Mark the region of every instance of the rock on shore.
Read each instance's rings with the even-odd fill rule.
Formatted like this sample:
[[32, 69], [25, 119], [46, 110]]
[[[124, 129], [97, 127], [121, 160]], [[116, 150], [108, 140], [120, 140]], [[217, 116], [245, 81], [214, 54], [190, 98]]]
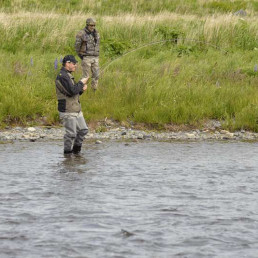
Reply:
[[[99, 140], [100, 142], [105, 139], [108, 140], [153, 140], [243, 140], [258, 141], [258, 133], [251, 132], [243, 130], [235, 132], [231, 132], [224, 130], [194, 130], [190, 131], [168, 132], [145, 131], [130, 129], [123, 127], [118, 127], [110, 129], [105, 132], [100, 132], [90, 131], [86, 137], [86, 139]], [[28, 141], [51, 140], [59, 140], [63, 139], [64, 132], [64, 128], [60, 127], [30, 127], [26, 128], [20, 127], [15, 127], [10, 129], [4, 130], [0, 130], [0, 141], [4, 142], [15, 141]]]

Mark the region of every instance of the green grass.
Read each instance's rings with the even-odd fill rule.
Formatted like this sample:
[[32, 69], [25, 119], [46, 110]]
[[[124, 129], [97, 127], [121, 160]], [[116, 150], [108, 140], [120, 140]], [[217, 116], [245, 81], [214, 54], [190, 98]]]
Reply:
[[[128, 119], [138, 122], [166, 124], [166, 123], [185, 124], [197, 124], [204, 119], [214, 119], [225, 120], [227, 124], [231, 129], [242, 128], [257, 130], [257, 123], [253, 120], [257, 115], [257, 109], [246, 108], [258, 105], [257, 85], [257, 76], [250, 76], [239, 69], [239, 56], [235, 55], [225, 56], [219, 52], [212, 50], [203, 54], [179, 57], [175, 53], [168, 51], [163, 53], [163, 57], [159, 56], [155, 56], [147, 60], [144, 59], [140, 60], [133, 55], [117, 61], [112, 67], [109, 72], [103, 75], [103, 80], [108, 82], [105, 86], [102, 91], [98, 92], [97, 96], [84, 104], [86, 113], [88, 117], [96, 118], [93, 110], [103, 111], [106, 117], [112, 116], [115, 119], [122, 121]], [[249, 125], [239, 124], [239, 116], [245, 109], [249, 110], [247, 116], [251, 116]], [[245, 85], [245, 81], [249, 81], [249, 85]], [[103, 102], [97, 101], [103, 98]], [[136, 58], [137, 64], [133, 63]], [[237, 122], [233, 121], [237, 118]]]
[[[155, 1], [138, 1], [137, 12], [133, 1], [129, 1], [129, 5], [122, 8], [124, 0], [113, 2], [121, 9], [113, 16], [96, 16], [98, 29], [101, 34], [101, 77], [98, 90], [95, 94], [89, 89], [81, 98], [83, 110], [87, 121], [103, 120], [107, 117], [123, 122], [134, 122], [163, 125], [168, 123], [200, 126], [203, 121], [210, 119], [217, 119], [223, 122], [224, 127], [233, 130], [246, 129], [258, 132], [258, 73], [253, 69], [258, 62], [258, 25], [254, 15], [243, 18], [224, 13], [232, 4], [240, 8], [242, 1], [229, 2], [226, 6], [216, 1], [186, 1], [182, 1], [176, 6], [165, 7], [170, 1], [164, 1], [165, 12], [160, 13]], [[37, 123], [41, 117], [45, 117], [48, 124], [58, 123], [58, 117], [54, 81], [58, 71], [54, 67], [54, 62], [67, 54], [75, 54], [73, 47], [76, 33], [84, 26], [87, 14], [78, 13], [83, 1], [68, 1], [72, 11], [64, 11], [62, 1], [58, 1], [54, 11], [45, 13], [38, 10], [51, 10], [50, 1], [11, 1], [5, 0], [1, 6], [4, 12], [0, 14], [0, 62], [3, 69], [0, 70], [1, 85], [0, 100], [0, 120], [1, 126], [14, 123], [30, 124]], [[256, 11], [254, 1], [243, 1], [248, 10]], [[106, 15], [114, 14], [116, 9], [107, 5], [102, 12]], [[88, 6], [95, 6], [90, 12], [94, 13], [99, 8], [94, 1], [88, 1]], [[28, 4], [33, 12], [28, 13], [21, 10]], [[76, 80], [81, 77], [81, 66], [75, 74]], [[218, 11], [217, 5], [224, 6], [222, 11]], [[100, 1], [104, 6], [108, 1]]]
[[152, 0], [107, 0], [103, 1], [89, 0], [68, 0], [64, 1], [58, 0], [1, 0], [1, 8], [6, 12], [16, 12], [22, 10], [30, 11], [34, 12], [35, 10], [46, 11], [52, 11], [63, 14], [72, 14], [76, 12], [87, 13], [91, 13], [95, 15], [115, 15], [123, 13], [146, 14], [157, 14], [164, 11], [184, 14], [185, 13], [192, 13], [200, 15], [205, 15], [209, 13], [219, 12], [222, 13], [233, 13], [241, 9], [244, 9], [250, 12], [257, 12], [258, 10], [257, 2], [255, 0], [241, 1], [237, 0], [233, 1], [217, 0], [208, 0], [204, 1], [200, 0], [158, 0], [160, 1]]

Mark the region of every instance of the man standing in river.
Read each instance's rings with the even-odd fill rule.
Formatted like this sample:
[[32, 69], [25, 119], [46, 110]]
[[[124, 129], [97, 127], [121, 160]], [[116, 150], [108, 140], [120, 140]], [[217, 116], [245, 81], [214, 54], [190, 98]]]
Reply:
[[77, 83], [74, 82], [74, 78], [72, 74], [76, 69], [77, 61], [73, 55], [66, 55], [63, 60], [63, 65], [59, 73], [56, 78], [56, 91], [58, 102], [58, 108], [59, 114], [65, 128], [64, 143], [64, 154], [78, 154], [81, 150], [81, 148], [84, 137], [88, 132], [88, 128], [82, 113], [81, 109], [81, 105], [79, 100], [79, 96], [87, 89], [87, 82], [88, 78], [83, 78]]
[[95, 28], [96, 24], [96, 21], [92, 18], [88, 18], [86, 21], [86, 27], [77, 33], [76, 38], [75, 45], [75, 49], [78, 55], [81, 59], [82, 60], [81, 65], [82, 67], [83, 77], [88, 77], [90, 76], [90, 72], [92, 73], [92, 77], [91, 86], [93, 90], [96, 90], [98, 85], [99, 73], [99, 54], [100, 36], [98, 32]]

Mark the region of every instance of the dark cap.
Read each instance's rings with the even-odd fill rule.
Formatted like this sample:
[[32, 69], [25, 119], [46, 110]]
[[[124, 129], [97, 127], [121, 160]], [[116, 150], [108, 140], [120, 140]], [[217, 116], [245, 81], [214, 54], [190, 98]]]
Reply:
[[63, 59], [63, 65], [67, 62], [77, 63], [78, 62], [73, 55], [66, 55]]

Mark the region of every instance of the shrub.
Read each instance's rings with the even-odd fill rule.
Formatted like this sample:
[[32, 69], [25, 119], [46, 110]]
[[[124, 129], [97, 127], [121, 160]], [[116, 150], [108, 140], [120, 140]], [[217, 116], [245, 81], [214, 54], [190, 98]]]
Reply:
[[128, 49], [129, 49], [130, 45], [128, 42], [119, 40], [118, 39], [110, 38], [111, 39], [107, 39], [101, 42], [102, 48], [103, 49], [106, 56], [111, 57], [115, 57], [121, 55]]
[[175, 44], [178, 42], [179, 38], [183, 38], [184, 34], [185, 33], [181, 31], [177, 28], [170, 27], [165, 25], [166, 26], [162, 25], [155, 29], [155, 33], [158, 35], [160, 35], [162, 39], [170, 41]]

